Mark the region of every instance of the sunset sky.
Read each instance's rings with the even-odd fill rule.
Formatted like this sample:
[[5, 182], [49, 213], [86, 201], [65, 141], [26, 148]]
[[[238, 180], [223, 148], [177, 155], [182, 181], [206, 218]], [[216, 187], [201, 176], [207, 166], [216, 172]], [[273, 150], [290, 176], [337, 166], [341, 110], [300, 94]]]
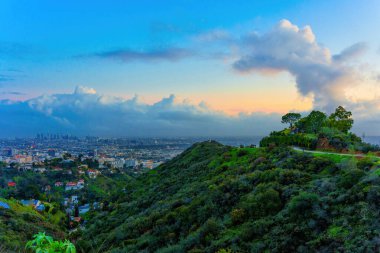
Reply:
[[330, 113], [339, 104], [353, 111], [356, 121], [355, 131], [379, 136], [380, 46], [380, 2], [376, 0], [244, 1], [211, 0], [135, 1], [55, 1], [1, 0], [0, 8], [0, 125], [3, 130], [1, 136], [30, 136], [44, 128], [48, 132], [63, 132], [111, 136], [144, 135], [154, 136], [175, 135], [261, 135], [280, 126], [280, 115], [289, 111], [306, 112], [316, 108]]

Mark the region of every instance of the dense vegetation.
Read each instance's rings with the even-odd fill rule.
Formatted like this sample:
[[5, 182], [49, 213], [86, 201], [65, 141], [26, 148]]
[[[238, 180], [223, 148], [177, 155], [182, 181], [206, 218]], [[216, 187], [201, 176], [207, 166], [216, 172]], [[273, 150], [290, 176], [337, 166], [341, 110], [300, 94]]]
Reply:
[[89, 222], [76, 244], [77, 248], [85, 252], [264, 252], [378, 252], [380, 248], [380, 166], [376, 157], [359, 158], [335, 155], [313, 155], [295, 151], [285, 147], [251, 148], [235, 148], [224, 146], [215, 142], [203, 142], [195, 145], [173, 160], [127, 184], [124, 194], [120, 195], [109, 205], [108, 209], [98, 212]]
[[[62, 163], [62, 159], [55, 159], [46, 162], [47, 171], [44, 173], [38, 173], [31, 171], [25, 171], [19, 170], [14, 167], [9, 168], [0, 164], [0, 252], [18, 252], [23, 250], [27, 241], [31, 239], [33, 235], [42, 232], [57, 239], [67, 238], [69, 230], [73, 228], [78, 223], [70, 224], [69, 217], [65, 212], [67, 207], [63, 206], [64, 198], [73, 195], [78, 196], [78, 206], [89, 203], [98, 202], [104, 204], [104, 208], [107, 208], [109, 202], [113, 201], [113, 198], [123, 193], [123, 187], [128, 181], [133, 179], [126, 174], [104, 172], [94, 179], [91, 179], [85, 174], [78, 176], [77, 169], [82, 163], [76, 161], [70, 164], [66, 164]], [[58, 181], [66, 182], [80, 179], [84, 179], [86, 183], [86, 187], [80, 190], [66, 191], [63, 186], [59, 187], [54, 187], [54, 183]], [[31, 206], [25, 206], [20, 203], [22, 199], [28, 200], [33, 199], [39, 200], [45, 205], [45, 210], [41, 211], [37, 211]], [[53, 166], [64, 166], [68, 170], [59, 171], [55, 171], [50, 168]], [[11, 180], [16, 183], [18, 187], [7, 187], [7, 182]], [[86, 218], [90, 218], [92, 214], [90, 212], [83, 215]], [[52, 186], [47, 191], [46, 186]], [[7, 206], [8, 208], [2, 207], [2, 204]], [[66, 173], [69, 171], [73, 173]]]
[[313, 111], [308, 115], [303, 117], [298, 113], [288, 113], [282, 117], [282, 123], [289, 124], [289, 127], [281, 131], [274, 131], [269, 136], [262, 139], [259, 145], [266, 147], [270, 145], [282, 145], [286, 146], [291, 145], [312, 149], [326, 150], [338, 152], [356, 152], [367, 153], [371, 151], [380, 151], [379, 147], [365, 143], [358, 136], [351, 132], [349, 132], [353, 125], [354, 121], [352, 117], [352, 113], [340, 106], [329, 116], [320, 111]]
[[56, 238], [63, 238], [64, 234], [61, 228], [52, 221], [52, 214], [42, 214], [36, 211], [31, 207], [21, 205], [16, 200], [7, 200], [0, 198], [0, 202], [5, 203], [11, 207], [8, 209], [0, 207], [0, 252], [18, 252], [23, 251], [26, 242], [35, 234], [41, 231], [46, 231], [47, 233], [52, 235]]
[[[22, 171], [12, 167], [11, 169], [0, 166], [0, 197], [6, 198], [25, 199], [39, 199], [39, 200], [52, 202], [59, 203], [63, 202], [65, 195], [70, 195], [71, 192], [65, 192], [63, 187], [53, 187], [48, 191], [44, 190], [45, 186], [54, 186], [54, 183], [58, 181], [64, 182], [71, 181], [77, 181], [78, 179], [82, 179], [86, 182], [91, 182], [82, 190], [80, 192], [76, 191], [75, 194], [79, 196], [79, 199], [95, 201], [99, 201], [112, 196], [116, 194], [130, 178], [132, 177], [126, 174], [122, 174], [118, 171], [117, 173], [112, 173], [108, 170], [103, 170], [101, 175], [95, 179], [91, 179], [85, 174], [78, 174], [78, 166], [85, 164], [94, 164], [88, 160], [83, 162], [63, 163], [61, 158], [56, 158], [46, 163], [47, 172], [43, 173], [38, 173], [31, 171]], [[12, 181], [16, 183], [18, 187], [12, 188], [7, 187], [7, 181]], [[55, 171], [51, 168], [54, 166], [58, 166], [66, 169], [61, 171]]]

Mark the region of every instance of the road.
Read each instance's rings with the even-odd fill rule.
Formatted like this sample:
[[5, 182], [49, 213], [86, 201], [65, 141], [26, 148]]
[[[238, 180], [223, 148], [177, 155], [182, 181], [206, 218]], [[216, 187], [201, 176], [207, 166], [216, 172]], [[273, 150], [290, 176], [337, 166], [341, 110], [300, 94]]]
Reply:
[[306, 150], [298, 147], [294, 147], [293, 145], [292, 149], [297, 151], [309, 153], [322, 154], [326, 154], [337, 155], [353, 157], [365, 157], [368, 155], [362, 154], [350, 154], [340, 153], [328, 152], [320, 151]]

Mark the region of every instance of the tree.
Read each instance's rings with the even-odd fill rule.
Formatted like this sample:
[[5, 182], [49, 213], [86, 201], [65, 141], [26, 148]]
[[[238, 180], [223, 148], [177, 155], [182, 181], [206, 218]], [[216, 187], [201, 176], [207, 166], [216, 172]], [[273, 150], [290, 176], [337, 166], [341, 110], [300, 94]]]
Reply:
[[336, 108], [335, 112], [330, 115], [329, 118], [329, 122], [330, 126], [335, 128], [342, 132], [346, 133], [351, 129], [354, 122], [354, 120], [352, 118], [352, 113], [341, 106], [340, 106]]
[[78, 205], [75, 205], [74, 214], [75, 217], [79, 217], [79, 209]]
[[295, 123], [301, 118], [301, 114], [297, 113], [288, 113], [283, 116], [282, 115], [282, 119], [281, 123], [288, 124], [290, 124], [290, 128], [292, 128]]
[[325, 113], [318, 111], [312, 111], [307, 117], [303, 118], [297, 122], [297, 126], [302, 132], [311, 133], [316, 133], [325, 125], [326, 119], [327, 117]]

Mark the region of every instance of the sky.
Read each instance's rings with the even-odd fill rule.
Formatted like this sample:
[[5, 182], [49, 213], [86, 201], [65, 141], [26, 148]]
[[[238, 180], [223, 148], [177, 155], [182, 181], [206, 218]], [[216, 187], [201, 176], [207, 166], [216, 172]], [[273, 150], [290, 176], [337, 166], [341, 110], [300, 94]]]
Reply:
[[379, 28], [380, 2], [376, 0], [334, 0], [282, 1], [278, 0], [246, 1], [209, 0], [137, 1], [86, 1], [1, 0], [0, 6], [0, 137], [32, 136], [39, 132], [64, 133], [79, 135], [126, 136], [232, 136], [263, 135], [281, 127], [281, 115], [290, 111], [306, 113], [314, 109], [331, 112], [340, 104], [353, 112], [355, 120], [354, 132], [380, 136], [379, 110], [380, 106], [380, 37]]

